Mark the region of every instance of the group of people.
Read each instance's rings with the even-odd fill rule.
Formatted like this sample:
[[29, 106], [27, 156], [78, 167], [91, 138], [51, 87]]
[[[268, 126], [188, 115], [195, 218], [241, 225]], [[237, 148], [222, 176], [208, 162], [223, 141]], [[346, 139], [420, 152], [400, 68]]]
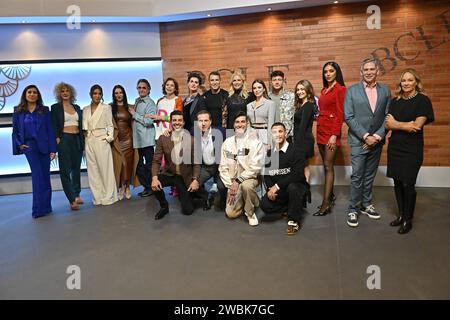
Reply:
[[[103, 104], [103, 88], [97, 84], [90, 88], [91, 103], [82, 110], [76, 103], [76, 91], [70, 84], [60, 83], [55, 86], [54, 94], [57, 101], [50, 109], [45, 107], [39, 89], [34, 85], [26, 86], [13, 115], [13, 154], [25, 154], [32, 172], [33, 198], [32, 216], [38, 218], [51, 212], [50, 161], [58, 155], [61, 183], [72, 210], [79, 210], [83, 201], [80, 196], [80, 169], [82, 156], [85, 151], [89, 183], [95, 205], [108, 205], [131, 196], [130, 186], [143, 185], [142, 197], [154, 195], [161, 206], [154, 219], [162, 219], [170, 210], [163, 188], [171, 186], [171, 195], [179, 197], [183, 214], [190, 215], [199, 206], [208, 211], [218, 194], [217, 205], [231, 219], [245, 214], [251, 227], [258, 225], [260, 221], [287, 216], [287, 235], [297, 234], [306, 203], [311, 202], [309, 164], [314, 155], [314, 144], [317, 143], [325, 174], [322, 202], [314, 216], [324, 216], [331, 212], [337, 198], [333, 191], [335, 157], [341, 143], [342, 122], [347, 122], [352, 167], [350, 201], [347, 214], [347, 225], [356, 228], [361, 213], [373, 219], [381, 218], [372, 202], [372, 188], [384, 142], [389, 136], [387, 176], [393, 178], [399, 216], [391, 224], [402, 234], [411, 231], [416, 198], [415, 183], [423, 158], [423, 126], [435, 120], [430, 99], [425, 95], [420, 77], [414, 69], [407, 69], [402, 73], [393, 98], [388, 87], [377, 82], [379, 67], [377, 59], [365, 59], [360, 66], [361, 81], [346, 89], [342, 70], [336, 62], [326, 62], [322, 71], [323, 86], [318, 100], [310, 80], [296, 82], [293, 92], [285, 88], [286, 80], [282, 70], [273, 71], [270, 77], [271, 91], [267, 90], [265, 82], [259, 79], [254, 80], [249, 93], [245, 77], [238, 71], [232, 75], [228, 91], [221, 88], [221, 74], [215, 70], [208, 75], [209, 90], [200, 95], [203, 78], [196, 72], [189, 73], [187, 79], [188, 94], [183, 100], [179, 95], [179, 84], [174, 78], [167, 78], [162, 85], [163, 96], [155, 103], [149, 96], [151, 85], [145, 78], [137, 81], [138, 98], [130, 105], [125, 89], [117, 84], [112, 91], [112, 103]], [[259, 206], [266, 215], [258, 217], [255, 212]], [[213, 183], [210, 191], [205, 190], [208, 179]], [[312, 131], [314, 120], [317, 124], [316, 137]]]

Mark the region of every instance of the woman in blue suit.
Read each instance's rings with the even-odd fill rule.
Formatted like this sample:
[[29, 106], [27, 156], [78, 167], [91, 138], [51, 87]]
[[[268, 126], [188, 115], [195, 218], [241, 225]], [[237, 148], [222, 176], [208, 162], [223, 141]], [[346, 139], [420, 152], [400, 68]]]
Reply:
[[33, 203], [32, 210], [32, 214], [33, 218], [38, 218], [52, 212], [51, 201], [51, 196], [52, 192], [50, 180], [50, 161], [54, 159], [56, 154], [56, 141], [51, 119], [51, 115], [49, 109], [43, 105], [42, 97], [38, 88], [34, 85], [29, 85], [23, 91], [19, 105], [15, 109], [13, 115], [13, 125], [12, 142], [14, 155], [25, 154], [31, 170], [32, 176]]

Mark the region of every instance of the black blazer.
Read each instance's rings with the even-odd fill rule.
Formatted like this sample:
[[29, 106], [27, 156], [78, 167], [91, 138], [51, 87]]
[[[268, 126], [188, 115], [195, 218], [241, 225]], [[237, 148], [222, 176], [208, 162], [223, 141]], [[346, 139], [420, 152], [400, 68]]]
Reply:
[[[64, 106], [60, 103], [56, 103], [51, 106], [52, 121], [55, 133], [56, 138], [61, 138], [63, 134], [64, 124], [65, 119], [64, 112]], [[74, 108], [78, 115], [79, 119], [78, 123], [79, 133], [81, 145], [82, 150], [84, 150], [84, 136], [82, 128], [82, 110], [77, 104], [73, 104]]]
[[205, 101], [204, 97], [199, 94], [197, 94], [193, 101], [189, 104], [189, 108], [186, 108], [185, 104], [184, 103], [186, 99], [186, 97], [183, 101], [183, 107], [184, 119], [185, 123], [184, 128], [188, 130], [189, 131], [193, 128], [194, 124], [194, 123], [197, 119], [197, 113], [202, 110], [206, 109], [205, 105]]

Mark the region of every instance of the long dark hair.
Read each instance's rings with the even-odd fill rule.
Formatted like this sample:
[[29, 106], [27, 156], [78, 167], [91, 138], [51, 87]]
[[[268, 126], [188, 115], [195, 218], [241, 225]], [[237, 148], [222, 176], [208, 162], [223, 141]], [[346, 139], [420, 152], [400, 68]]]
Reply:
[[264, 90], [263, 97], [267, 99], [267, 100], [271, 100], [271, 99], [268, 94], [267, 88], [263, 80], [259, 79], [257, 79], [253, 81], [251, 89], [251, 90], [254, 95], [253, 88], [254, 84], [257, 83], [261, 84], [263, 86]]
[[295, 85], [294, 90], [295, 99], [294, 101], [295, 111], [297, 111], [301, 108], [302, 104], [297, 94], [297, 86], [302, 85], [305, 89], [307, 96], [307, 101], [311, 102], [314, 106], [314, 113], [316, 113], [318, 108], [317, 107], [315, 100], [315, 96], [314, 89], [310, 81], [306, 80], [301, 80]]
[[24, 112], [28, 111], [28, 104], [26, 98], [26, 92], [30, 89], [36, 89], [36, 90], [38, 94], [38, 99], [36, 102], [36, 106], [39, 110], [39, 113], [43, 113], [45, 109], [44, 104], [41, 93], [40, 92], [37, 86], [33, 84], [31, 84], [24, 88], [24, 89], [21, 96], [20, 102], [16, 109], [16, 112]]
[[340, 67], [337, 63], [333, 61], [329, 61], [324, 64], [322, 71], [323, 86], [324, 88], [328, 88], [328, 82], [325, 77], [324, 75], [325, 67], [329, 65], [333, 67], [336, 71], [336, 80], [341, 86], [345, 86], [345, 85], [342, 72]]
[[[118, 106], [116, 98], [114, 93], [116, 89], [118, 89], [122, 90], [123, 96], [123, 103], [124, 107], [127, 111], [128, 113], [128, 106], [129, 108], [126, 92], [122, 85], [116, 85], [113, 87], [112, 94], [112, 100], [111, 104], [112, 112], [113, 117], [116, 118], [118, 109]], [[130, 120], [131, 122], [131, 117]]]
[[101, 86], [97, 84], [94, 84], [90, 89], [90, 94], [89, 92], [91, 99], [92, 99], [94, 91], [97, 89], [99, 89], [101, 93], [102, 97], [101, 101], [103, 102], [104, 101], [103, 96], [103, 90]]

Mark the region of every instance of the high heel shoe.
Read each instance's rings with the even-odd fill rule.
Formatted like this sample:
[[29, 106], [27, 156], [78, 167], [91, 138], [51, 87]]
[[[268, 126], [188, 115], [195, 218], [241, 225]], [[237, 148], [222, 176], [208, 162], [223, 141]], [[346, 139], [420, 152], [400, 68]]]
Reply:
[[80, 209], [77, 202], [75, 200], [74, 202], [70, 204], [70, 206], [71, 210], [76, 211], [80, 210]]
[[125, 198], [127, 199], [131, 199], [132, 196], [131, 192], [129, 188], [127, 188], [125, 192]]
[[76, 203], [80, 205], [84, 204], [84, 202], [82, 198], [78, 196], [78, 197], [75, 198]]
[[118, 200], [121, 201], [124, 197], [124, 191], [122, 188], [118, 193]]
[[331, 207], [333, 207], [335, 204], [337, 198], [335, 194], [332, 194], [330, 198]]
[[[333, 207], [334, 207], [335, 203], [335, 202], [337, 198], [335, 194], [332, 194], [330, 197], [330, 208]], [[320, 205], [316, 207], [318, 208], [319, 210], [322, 206]]]
[[330, 213], [331, 213], [331, 207], [330, 205], [324, 208], [322, 206], [318, 211], [313, 214], [313, 216], [324, 216]]

